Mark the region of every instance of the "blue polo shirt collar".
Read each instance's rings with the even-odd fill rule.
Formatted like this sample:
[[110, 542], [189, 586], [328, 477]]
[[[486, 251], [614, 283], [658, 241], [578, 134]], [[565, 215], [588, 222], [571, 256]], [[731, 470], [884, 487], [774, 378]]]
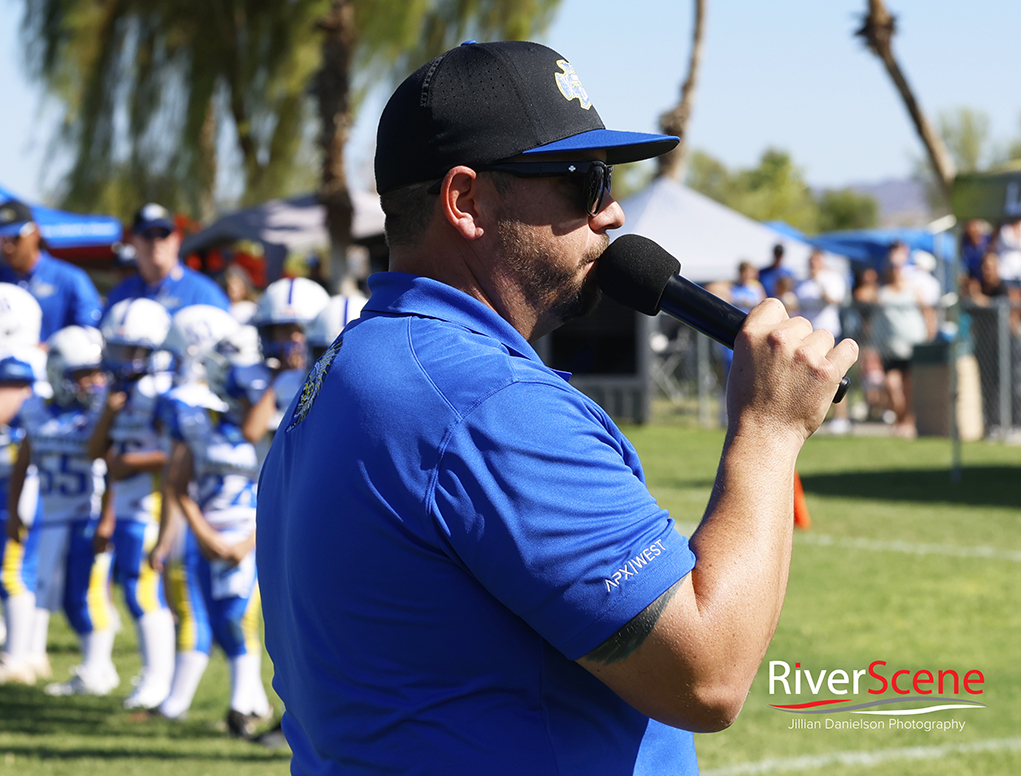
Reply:
[[[153, 284], [144, 284], [146, 293], [153, 298], [157, 295], [167, 286], [179, 281], [183, 275], [183, 264], [177, 263], [165, 277]], [[142, 275], [139, 275], [140, 280]]]
[[[372, 275], [368, 280], [371, 296], [363, 311], [381, 314], [426, 317], [453, 323], [481, 335], [496, 339], [513, 355], [533, 361], [548, 369], [529, 342], [508, 322], [492, 309], [465, 293], [446, 284], [429, 278], [404, 273], [386, 272]], [[566, 380], [570, 380], [570, 373], [549, 369]]]
[[25, 273], [19, 273], [8, 265], [6, 265], [17, 279], [17, 284], [28, 284], [40, 270], [44, 270], [44, 274], [47, 265], [53, 261], [52, 257], [44, 250], [40, 248], [36, 263]]

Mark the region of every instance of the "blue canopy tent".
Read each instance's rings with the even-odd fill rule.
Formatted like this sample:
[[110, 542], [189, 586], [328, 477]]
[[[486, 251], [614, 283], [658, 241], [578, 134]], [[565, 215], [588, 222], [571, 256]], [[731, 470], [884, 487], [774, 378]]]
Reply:
[[891, 244], [898, 241], [904, 243], [912, 250], [922, 250], [947, 260], [956, 255], [956, 240], [950, 231], [934, 232], [926, 229], [914, 228], [863, 229], [827, 232], [814, 235], [806, 235], [788, 224], [778, 221], [766, 222], [772, 228], [786, 235], [802, 240], [829, 252], [845, 256], [855, 262], [866, 263], [879, 268], [887, 255]]
[[0, 184], [0, 201], [15, 199], [23, 202], [31, 208], [35, 221], [39, 225], [42, 236], [54, 254], [63, 258], [93, 260], [110, 258], [112, 245], [123, 239], [124, 226], [118, 218], [102, 215], [82, 215], [31, 203]]
[[769, 226], [782, 233], [805, 241], [823, 250], [844, 256], [858, 265], [867, 265], [881, 271], [891, 244], [898, 241], [906, 244], [911, 251], [924, 251], [936, 257], [939, 270], [936, 274], [946, 290], [953, 279], [949, 269], [957, 255], [957, 239], [950, 230], [936, 231], [923, 228], [898, 228], [847, 230], [808, 235], [783, 222], [768, 222]]

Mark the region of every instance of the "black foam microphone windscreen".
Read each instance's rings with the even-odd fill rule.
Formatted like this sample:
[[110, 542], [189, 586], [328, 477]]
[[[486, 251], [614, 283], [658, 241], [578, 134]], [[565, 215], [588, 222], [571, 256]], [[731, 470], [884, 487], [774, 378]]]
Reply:
[[629, 233], [614, 240], [600, 258], [597, 267], [597, 280], [604, 294], [622, 305], [651, 316], [660, 312], [660, 301], [669, 280], [680, 272], [680, 262], [651, 239]]
[[[663, 311], [731, 349], [746, 317], [746, 313], [679, 275], [680, 262], [651, 239], [629, 233], [614, 240], [600, 257], [597, 264], [597, 282], [606, 296], [625, 306], [651, 316]], [[835, 395], [834, 402], [839, 402], [848, 390], [849, 380], [845, 374]]]

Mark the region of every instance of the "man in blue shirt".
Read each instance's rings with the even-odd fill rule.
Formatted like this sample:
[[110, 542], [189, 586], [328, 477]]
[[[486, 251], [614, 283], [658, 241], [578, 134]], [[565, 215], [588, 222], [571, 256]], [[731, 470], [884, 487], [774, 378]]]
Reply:
[[210, 278], [183, 265], [179, 259], [181, 236], [169, 211], [157, 203], [148, 203], [137, 212], [133, 220], [132, 233], [138, 272], [119, 283], [109, 293], [104, 313], [120, 300], [135, 298], [153, 299], [163, 305], [171, 316], [183, 307], [196, 304], [205, 304], [229, 310], [231, 304], [224, 291]]
[[391, 271], [370, 278], [371, 299], [312, 369], [275, 436], [259, 485], [257, 553], [266, 629], [295, 774], [697, 774], [692, 733], [724, 729], [738, 713], [779, 618], [790, 557], [794, 460], [805, 438], [819, 425], [856, 348], [787, 315], [775, 299], [753, 309], [740, 336], [729, 394], [731, 425], [713, 497], [699, 530], [686, 540], [648, 491], [636, 452], [602, 409], [541, 362], [530, 342], [595, 306], [599, 296], [593, 269], [624, 214], [609, 192], [610, 165], [656, 156], [676, 146], [677, 138], [606, 130], [569, 61], [538, 43], [469, 43], [445, 53], [408, 77], [391, 98], [380, 119], [375, 166], [391, 254]]
[[53, 257], [46, 251], [38, 224], [34, 220], [31, 209], [17, 200], [9, 200], [0, 205], [0, 281], [15, 284], [29, 291], [39, 303], [43, 313], [40, 337], [43, 342], [54, 332], [69, 325], [96, 327], [100, 320], [100, 296], [85, 270]]
[[794, 272], [782, 264], [785, 251], [783, 244], [777, 242], [773, 249], [773, 259], [770, 265], [759, 270], [758, 279], [765, 290], [767, 295], [771, 297], [779, 297], [777, 290], [777, 283], [783, 278], [795, 278]]

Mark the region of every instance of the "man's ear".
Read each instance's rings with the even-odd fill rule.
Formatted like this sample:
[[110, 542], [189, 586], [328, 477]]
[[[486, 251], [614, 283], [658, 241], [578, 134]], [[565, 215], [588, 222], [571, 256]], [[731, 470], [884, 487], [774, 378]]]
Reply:
[[466, 240], [476, 240], [482, 237], [488, 225], [492, 223], [492, 210], [494, 202], [495, 190], [489, 182], [479, 178], [478, 173], [470, 167], [458, 166], [448, 171], [441, 184], [440, 193], [440, 206], [445, 219]]

